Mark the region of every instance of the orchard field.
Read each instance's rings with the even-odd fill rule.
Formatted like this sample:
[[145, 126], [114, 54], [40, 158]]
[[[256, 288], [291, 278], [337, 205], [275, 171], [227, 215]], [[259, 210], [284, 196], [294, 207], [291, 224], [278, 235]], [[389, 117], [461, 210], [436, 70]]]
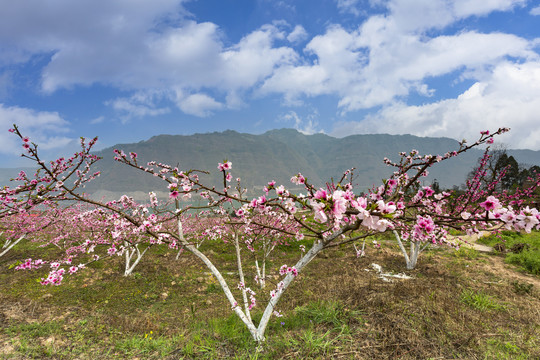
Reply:
[[[506, 180], [507, 166], [491, 168], [489, 147], [497, 136], [510, 130], [482, 131], [476, 143], [459, 142], [459, 147], [441, 155], [421, 154], [416, 150], [400, 153], [397, 162], [385, 157], [384, 163], [395, 170], [391, 176], [366, 192], [356, 190], [354, 169], [346, 170], [341, 176], [317, 187], [299, 172], [289, 179], [298, 191], [270, 179], [258, 195], [249, 194], [235, 174], [233, 164], [226, 159], [217, 164], [218, 185], [206, 183], [198, 175], [210, 173], [205, 170], [190, 170], [155, 162], [140, 163], [137, 153], [114, 150], [115, 161], [161, 181], [170, 196], [159, 199], [153, 190], [141, 204], [125, 194], [114, 201], [96, 200], [84, 193], [84, 186], [101, 174], [92, 168], [99, 159], [92, 151], [97, 139], [81, 139], [81, 150], [70, 157], [47, 162], [41, 159], [36, 145], [15, 126], [10, 131], [20, 139], [24, 156], [39, 169], [32, 175], [21, 170], [11, 186], [0, 188], [0, 325], [0, 357], [7, 359], [164, 359], [237, 358], [241, 359], [312, 358], [377, 359], [535, 359], [540, 357], [539, 237], [540, 213], [537, 209], [540, 173], [532, 171], [518, 183]], [[462, 190], [443, 190], [423, 182], [430, 168], [478, 146], [488, 146]], [[490, 236], [483, 240], [500, 253], [482, 255], [465, 243], [485, 232]]]
[[[504, 255], [481, 253], [466, 246], [457, 251], [443, 246], [427, 250], [415, 269], [405, 271], [403, 258], [393, 239], [379, 236], [382, 248], [367, 245], [366, 256], [357, 258], [349, 248], [336, 248], [315, 259], [284, 296], [281, 305], [283, 317], [272, 319], [267, 332], [268, 340], [263, 352], [255, 353], [251, 335], [233, 313], [212, 276], [190, 253], [184, 253], [175, 261], [176, 253], [158, 247], [149, 252], [130, 277], [123, 277], [122, 257], [111, 258], [112, 264], [95, 263], [60, 286], [44, 287], [38, 283], [48, 270], [15, 271], [14, 267], [21, 259], [43, 251], [30, 242], [23, 242], [0, 260], [0, 359], [297, 359], [301, 358], [372, 359], [537, 359], [540, 355], [540, 278], [504, 262]], [[208, 243], [209, 255], [233, 278], [237, 270], [234, 258], [225, 252], [225, 246]], [[280, 246], [270, 267], [293, 262], [299, 253], [286, 246]], [[372, 263], [380, 264], [385, 272], [397, 274], [404, 272], [413, 278], [384, 281], [372, 267]], [[521, 237], [521, 241], [539, 246], [540, 233], [534, 233]], [[47, 256], [55, 259], [57, 250], [49, 248]], [[261, 315], [260, 309], [253, 314], [255, 318]]]

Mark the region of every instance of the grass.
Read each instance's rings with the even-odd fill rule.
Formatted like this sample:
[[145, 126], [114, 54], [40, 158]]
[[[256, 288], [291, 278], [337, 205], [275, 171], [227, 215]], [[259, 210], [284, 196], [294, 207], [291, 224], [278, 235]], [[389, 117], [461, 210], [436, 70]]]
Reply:
[[476, 249], [464, 246], [461, 246], [458, 250], [454, 251], [451, 255], [455, 258], [461, 259], [474, 260], [478, 259], [480, 254]]
[[[277, 308], [284, 316], [272, 318], [266, 333], [267, 341], [262, 352], [256, 352], [250, 334], [231, 311], [214, 279], [195, 257], [186, 253], [175, 262], [176, 253], [160, 249], [153, 250], [144, 258], [132, 277], [123, 277], [121, 258], [115, 257], [94, 265], [70, 278], [60, 287], [42, 287], [37, 283], [47, 270], [16, 271], [10, 266], [35, 251], [29, 242], [0, 259], [0, 359], [278, 359], [321, 359], [332, 358], [355, 359], [411, 359], [426, 358], [483, 359], [534, 359], [540, 357], [540, 296], [537, 286], [497, 271], [493, 264], [501, 258], [489, 258], [472, 250], [433, 249], [423, 254], [416, 269], [406, 273], [414, 278], [387, 283], [378, 278], [368, 265], [374, 262], [383, 266], [385, 272], [405, 272], [403, 258], [393, 243], [386, 243], [380, 251], [369, 248], [365, 258], [356, 258], [354, 252], [342, 248], [329, 251], [326, 256], [314, 259], [283, 296]], [[236, 284], [234, 258], [228, 253], [225, 244], [204, 244], [231, 284]], [[298, 252], [285, 247], [275, 249], [276, 259], [267, 266], [273, 276], [282, 263], [292, 264], [298, 257]], [[257, 289], [255, 284], [249, 284], [262, 299], [279, 279], [270, 277], [267, 290]], [[261, 318], [262, 305], [258, 305], [252, 315], [256, 320]], [[250, 264], [245, 270], [247, 279], [253, 279], [254, 271]], [[55, 256], [54, 249], [48, 249], [50, 256]]]
[[500, 243], [507, 251], [505, 258], [505, 262], [519, 266], [522, 270], [536, 275], [540, 275], [540, 232], [533, 232], [529, 234], [510, 231], [503, 231], [501, 234], [484, 237], [477, 241], [490, 246], [495, 246]]
[[477, 292], [470, 290], [466, 290], [462, 292], [461, 299], [464, 303], [478, 310], [485, 311], [494, 310], [498, 311], [500, 310], [504, 310], [505, 307], [502, 305], [492, 297], [482, 292]]

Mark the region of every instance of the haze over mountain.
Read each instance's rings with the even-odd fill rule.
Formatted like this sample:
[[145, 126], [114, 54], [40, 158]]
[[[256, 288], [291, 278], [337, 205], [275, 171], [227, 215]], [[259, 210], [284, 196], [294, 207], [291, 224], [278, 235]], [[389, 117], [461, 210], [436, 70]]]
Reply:
[[[421, 154], [439, 154], [458, 149], [458, 142], [448, 138], [431, 138], [408, 135], [388, 135], [384, 134], [354, 135], [339, 139], [323, 134], [305, 135], [293, 129], [270, 130], [262, 135], [255, 135], [230, 131], [188, 135], [159, 135], [138, 143], [122, 144], [96, 152], [103, 158], [96, 165], [96, 170], [101, 171], [101, 176], [86, 187], [84, 191], [99, 197], [116, 198], [125, 192], [142, 200], [147, 199], [148, 191], [161, 192], [161, 196], [167, 196], [167, 188], [163, 182], [149, 175], [114, 161], [113, 148], [137, 153], [140, 165], [152, 160], [180, 167], [185, 170], [194, 169], [211, 171], [211, 175], [204, 179], [219, 187], [222, 181], [216, 165], [226, 159], [233, 163], [232, 173], [234, 178], [240, 177], [243, 184], [254, 196], [270, 179], [294, 189], [290, 177], [300, 172], [314, 185], [322, 186], [333, 178], [338, 180], [346, 169], [355, 168], [357, 189], [365, 190], [379, 184], [392, 173], [393, 169], [383, 164], [384, 156], [397, 161], [401, 151], [419, 150]], [[466, 176], [483, 152], [481, 149], [473, 149], [466, 153], [432, 167], [425, 183], [429, 185], [435, 178], [444, 189], [463, 184]], [[524, 150], [508, 150], [508, 154], [514, 156], [518, 162], [531, 165], [540, 165], [540, 151]], [[16, 170], [3, 169], [0, 173], [2, 183], [6, 183], [6, 175], [13, 177]]]

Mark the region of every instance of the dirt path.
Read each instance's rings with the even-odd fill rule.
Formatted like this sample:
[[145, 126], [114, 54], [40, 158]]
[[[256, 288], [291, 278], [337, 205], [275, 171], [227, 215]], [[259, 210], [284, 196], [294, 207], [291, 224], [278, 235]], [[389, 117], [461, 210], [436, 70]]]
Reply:
[[[502, 278], [524, 282], [533, 283], [536, 289], [540, 288], [540, 277], [519, 272], [516, 268], [505, 263], [503, 256], [491, 256], [490, 258], [489, 269], [494, 271], [499, 274]], [[467, 235], [452, 238], [456, 239], [459, 238], [464, 242], [464, 246], [476, 249], [478, 251], [486, 253], [495, 253], [495, 251], [492, 247], [477, 243], [476, 241], [483, 236], [487, 236], [491, 233], [487, 231], [482, 231], [478, 234], [475, 234], [471, 236]]]
[[535, 276], [520, 272], [518, 270], [516, 267], [505, 263], [504, 261], [504, 257], [500, 256], [490, 256], [490, 263], [486, 264], [486, 268], [498, 274], [501, 278], [506, 279], [511, 282], [512, 281], [516, 281], [528, 283], [532, 283], [535, 289], [540, 289], [540, 277]]
[[477, 243], [477, 240], [482, 237], [490, 234], [486, 231], [481, 231], [480, 233], [472, 235], [454, 236], [448, 236], [449, 240], [460, 239], [464, 244], [463, 246], [469, 247], [481, 252], [490, 253], [494, 252], [494, 249], [492, 247]]

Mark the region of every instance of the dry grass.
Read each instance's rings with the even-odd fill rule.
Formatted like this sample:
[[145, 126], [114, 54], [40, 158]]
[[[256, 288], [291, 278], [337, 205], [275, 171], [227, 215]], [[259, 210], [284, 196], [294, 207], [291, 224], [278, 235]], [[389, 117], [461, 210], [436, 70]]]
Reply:
[[[194, 257], [187, 254], [176, 262], [173, 253], [153, 253], [143, 260], [134, 277], [122, 278], [119, 258], [111, 268], [91, 269], [73, 278], [61, 287], [43, 288], [36, 281], [40, 272], [16, 272], [8, 267], [17, 259], [26, 258], [21, 250], [0, 261], [0, 330], [0, 359], [52, 358], [59, 359], [85, 358], [100, 359], [118, 358], [159, 359], [253, 357], [275, 359], [321, 358], [358, 359], [540, 359], [540, 293], [539, 278], [519, 273], [496, 256], [470, 253], [457, 254], [445, 249], [432, 250], [421, 257], [417, 269], [406, 272], [414, 279], [383, 282], [369, 266], [373, 262], [383, 265], [385, 271], [404, 272], [404, 260], [391, 245], [379, 251], [371, 250], [367, 257], [358, 259], [342, 249], [333, 250], [310, 264], [284, 296], [278, 307], [286, 316], [272, 321], [267, 333], [268, 339], [264, 352], [255, 355], [249, 335], [232, 314], [220, 291]], [[234, 272], [233, 262], [217, 248], [214, 257], [224, 267]], [[283, 263], [291, 263], [296, 256], [281, 248], [275, 267]]]

